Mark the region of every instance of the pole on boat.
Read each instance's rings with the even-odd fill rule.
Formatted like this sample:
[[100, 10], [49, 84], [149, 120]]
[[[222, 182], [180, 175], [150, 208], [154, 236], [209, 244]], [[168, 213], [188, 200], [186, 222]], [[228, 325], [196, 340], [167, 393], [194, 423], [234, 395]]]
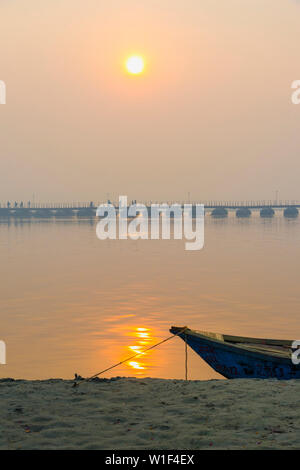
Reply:
[[185, 334], [185, 380], [188, 380], [188, 358], [187, 341], [187, 337]]

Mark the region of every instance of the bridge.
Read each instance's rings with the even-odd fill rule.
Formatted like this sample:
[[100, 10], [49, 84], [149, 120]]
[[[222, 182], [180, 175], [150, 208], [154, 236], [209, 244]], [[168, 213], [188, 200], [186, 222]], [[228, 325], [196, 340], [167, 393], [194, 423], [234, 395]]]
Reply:
[[[216, 218], [223, 218], [228, 216], [229, 211], [235, 211], [236, 216], [242, 218], [246, 218], [251, 216], [252, 211], [260, 211], [260, 216], [268, 218], [273, 217], [276, 211], [282, 211], [284, 216], [290, 218], [294, 218], [299, 215], [300, 201], [292, 200], [287, 200], [273, 201], [269, 200], [257, 201], [186, 201], [182, 202], [174, 201], [168, 201], [167, 204], [171, 205], [176, 203], [181, 205], [190, 204], [194, 206], [197, 204], [203, 204], [205, 208], [205, 212]], [[50, 203], [26, 203], [0, 203], [0, 219], [15, 218], [28, 218], [75, 217], [95, 217], [97, 207], [104, 202]], [[162, 202], [154, 201], [142, 202], [150, 210], [150, 204], [159, 204]], [[119, 203], [110, 202], [117, 208]], [[194, 207], [193, 213], [196, 212]]]

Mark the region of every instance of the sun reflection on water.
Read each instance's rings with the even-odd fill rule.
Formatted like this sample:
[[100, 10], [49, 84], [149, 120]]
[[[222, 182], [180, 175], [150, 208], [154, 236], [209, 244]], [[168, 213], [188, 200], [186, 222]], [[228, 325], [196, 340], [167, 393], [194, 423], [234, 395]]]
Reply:
[[144, 370], [146, 368], [140, 363], [135, 361], [131, 361], [129, 362], [128, 363], [128, 364], [131, 368], [140, 370]]
[[136, 343], [128, 346], [127, 349], [132, 353], [140, 353], [131, 361], [127, 361], [126, 365], [129, 369], [134, 370], [135, 374], [143, 375], [145, 371], [149, 370], [151, 366], [151, 362], [149, 361], [149, 357], [153, 351], [148, 351], [144, 352], [144, 350], [151, 346], [154, 342], [154, 338], [153, 333], [149, 328], [140, 327], [136, 327], [130, 332], [130, 336], [134, 337]]

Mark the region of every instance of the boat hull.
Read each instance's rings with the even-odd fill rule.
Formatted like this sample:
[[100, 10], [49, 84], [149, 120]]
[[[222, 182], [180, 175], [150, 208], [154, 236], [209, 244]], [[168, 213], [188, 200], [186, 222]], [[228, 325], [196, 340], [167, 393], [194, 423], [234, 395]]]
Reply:
[[281, 380], [300, 379], [300, 366], [293, 364], [291, 358], [274, 357], [269, 354], [262, 353], [248, 350], [203, 336], [189, 332], [190, 330], [179, 334], [171, 329], [171, 332], [177, 334], [207, 363], [218, 373], [229, 379], [244, 378], [251, 378], [264, 379], [275, 378]]

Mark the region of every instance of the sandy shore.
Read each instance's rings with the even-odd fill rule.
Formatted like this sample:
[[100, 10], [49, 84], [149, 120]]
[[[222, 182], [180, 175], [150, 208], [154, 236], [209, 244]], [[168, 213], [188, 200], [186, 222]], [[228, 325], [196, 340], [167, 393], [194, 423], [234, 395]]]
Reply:
[[206, 449], [291, 449], [300, 447], [300, 412], [299, 403], [300, 381], [283, 382], [272, 380], [234, 380], [188, 381], [149, 379], [117, 378], [82, 384], [76, 388], [72, 388], [72, 382], [64, 380], [30, 381], [0, 379], [0, 449], [171, 449], [181, 450]]

